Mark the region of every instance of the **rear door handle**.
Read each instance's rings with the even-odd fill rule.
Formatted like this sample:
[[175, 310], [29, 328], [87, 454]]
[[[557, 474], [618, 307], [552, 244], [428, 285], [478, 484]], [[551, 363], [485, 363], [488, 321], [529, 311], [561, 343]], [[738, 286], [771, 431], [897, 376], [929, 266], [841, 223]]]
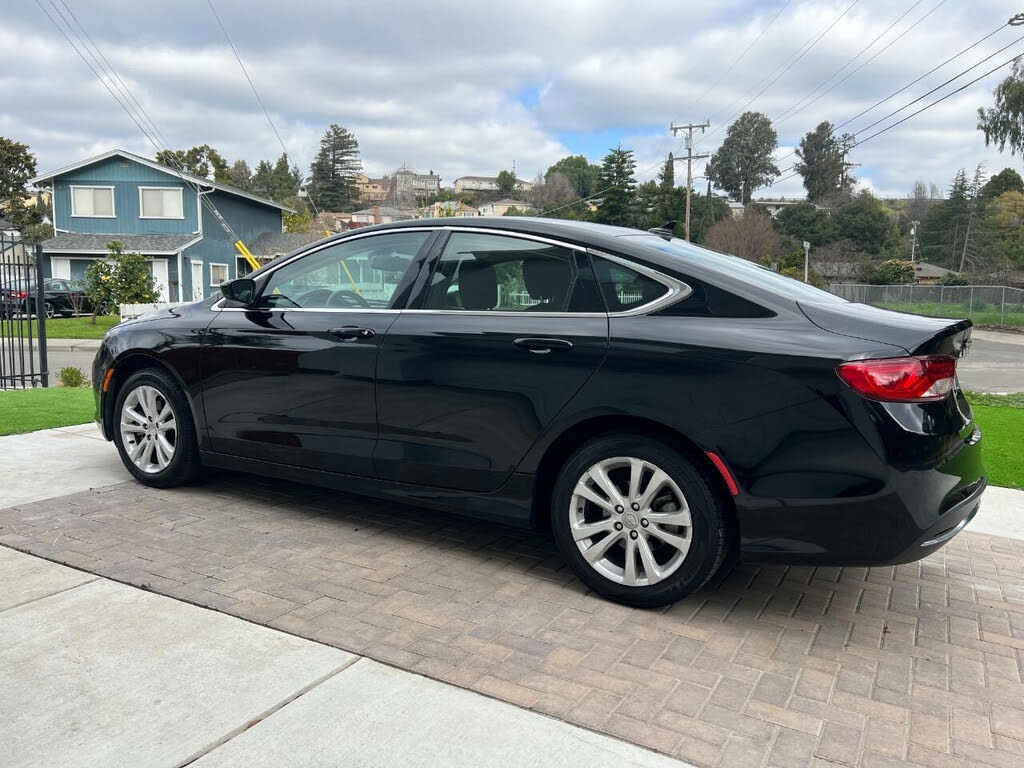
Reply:
[[350, 341], [360, 339], [368, 339], [375, 336], [375, 332], [371, 329], [354, 326], [345, 326], [331, 329], [327, 333], [341, 340]]
[[539, 354], [545, 354], [554, 351], [567, 351], [573, 348], [573, 343], [565, 339], [540, 337], [523, 337], [515, 339], [513, 343], [518, 347]]

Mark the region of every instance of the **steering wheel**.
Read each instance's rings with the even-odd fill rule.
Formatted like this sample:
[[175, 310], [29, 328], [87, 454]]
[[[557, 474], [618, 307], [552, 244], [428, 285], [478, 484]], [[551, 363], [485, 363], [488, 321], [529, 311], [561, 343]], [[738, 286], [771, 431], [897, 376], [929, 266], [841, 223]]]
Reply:
[[345, 308], [352, 307], [369, 308], [370, 306], [366, 299], [354, 291], [342, 289], [333, 292], [328, 299], [326, 303], [326, 307], [334, 307]]
[[315, 307], [328, 302], [333, 291], [321, 288], [310, 291], [299, 296], [296, 306], [307, 307]]

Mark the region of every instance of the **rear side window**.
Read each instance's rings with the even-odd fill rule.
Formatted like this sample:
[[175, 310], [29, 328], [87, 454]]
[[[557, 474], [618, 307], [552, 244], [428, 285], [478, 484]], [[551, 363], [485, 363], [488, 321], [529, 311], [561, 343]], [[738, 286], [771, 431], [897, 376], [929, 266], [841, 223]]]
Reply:
[[684, 282], [691, 287], [692, 293], [684, 299], [674, 303], [657, 313], [673, 316], [747, 318], [771, 317], [774, 313], [769, 310], [743, 298], [710, 284], [684, 277]]
[[433, 273], [424, 304], [425, 309], [456, 311], [547, 312], [604, 312], [585, 261], [580, 262], [577, 251], [544, 242], [502, 235], [455, 232], [450, 237]]
[[640, 307], [665, 296], [670, 291], [666, 285], [635, 270], [615, 262], [599, 257], [594, 257], [593, 262], [599, 285], [609, 313], [626, 311]]

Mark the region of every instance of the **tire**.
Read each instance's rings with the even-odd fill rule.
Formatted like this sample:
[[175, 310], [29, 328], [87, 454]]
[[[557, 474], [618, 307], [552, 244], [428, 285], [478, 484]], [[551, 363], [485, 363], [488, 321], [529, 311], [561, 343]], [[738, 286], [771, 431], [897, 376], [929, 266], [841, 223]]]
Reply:
[[[727, 554], [727, 519], [725, 505], [702, 470], [684, 454], [654, 439], [631, 435], [612, 435], [593, 439], [574, 452], [560, 470], [552, 495], [551, 521], [555, 542], [583, 583], [609, 600], [636, 607], [651, 608], [669, 605], [699, 590], [719, 570]], [[597, 492], [599, 474], [590, 474], [599, 467], [624, 501], [620, 507], [608, 493]], [[653, 498], [644, 499], [644, 493], [658, 475], [659, 469], [668, 480], [658, 483]], [[637, 494], [629, 494], [634, 465], [639, 466]], [[627, 567], [627, 552], [632, 552], [634, 567], [631, 573]], [[583, 554], [586, 549], [594, 564]]]
[[[114, 411], [114, 440], [123, 463], [136, 480], [148, 486], [166, 488], [190, 483], [197, 477], [201, 469], [195, 428], [190, 407], [181, 389], [167, 372], [157, 369], [145, 369], [132, 374], [118, 391]], [[159, 422], [165, 406], [169, 406], [174, 423], [174, 431], [157, 429], [158, 424], [170, 424], [165, 415]], [[148, 420], [155, 412], [158, 421], [151, 426]], [[141, 451], [138, 464], [132, 457], [136, 450]], [[131, 424], [135, 429], [125, 431], [123, 423]], [[166, 448], [168, 443], [173, 449], [168, 459]], [[152, 447], [141, 445], [146, 438]], [[128, 402], [131, 414], [124, 408]]]
[[55, 308], [51, 301], [44, 301], [44, 311], [47, 318], [53, 318], [55, 314]]

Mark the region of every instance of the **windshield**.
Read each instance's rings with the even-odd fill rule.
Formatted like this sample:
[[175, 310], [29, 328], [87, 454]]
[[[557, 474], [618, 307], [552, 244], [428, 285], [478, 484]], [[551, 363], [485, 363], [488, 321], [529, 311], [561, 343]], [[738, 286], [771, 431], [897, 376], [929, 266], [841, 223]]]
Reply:
[[731, 275], [790, 299], [807, 301], [841, 303], [847, 303], [845, 299], [747, 260], [698, 247], [681, 239], [675, 238], [667, 240], [655, 235], [636, 236], [644, 245], [664, 253], [678, 257], [686, 263], [679, 267], [685, 271], [686, 265], [694, 264], [714, 269], [725, 274]]

